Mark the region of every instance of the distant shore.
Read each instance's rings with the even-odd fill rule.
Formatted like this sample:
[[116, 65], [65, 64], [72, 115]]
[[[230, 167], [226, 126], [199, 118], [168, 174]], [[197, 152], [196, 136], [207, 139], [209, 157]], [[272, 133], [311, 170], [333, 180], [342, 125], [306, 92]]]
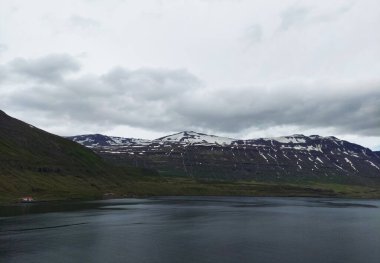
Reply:
[[[52, 191], [44, 193], [28, 193], [34, 200], [30, 202], [24, 202], [24, 204], [32, 204], [44, 202], [79, 201], [84, 201], [108, 199], [121, 198], [146, 198], [158, 196], [246, 196], [269, 197], [297, 197], [336, 198], [375, 199], [380, 199], [380, 188], [376, 187], [356, 185], [329, 183], [313, 181], [307, 181], [300, 183], [249, 181], [240, 181], [236, 182], [226, 181], [201, 181], [185, 178], [145, 178], [142, 180], [130, 181], [126, 184], [114, 189], [101, 189], [95, 192], [75, 192], [64, 194]], [[0, 197], [0, 205], [19, 204], [22, 197], [14, 193], [7, 196], [3, 193]]]

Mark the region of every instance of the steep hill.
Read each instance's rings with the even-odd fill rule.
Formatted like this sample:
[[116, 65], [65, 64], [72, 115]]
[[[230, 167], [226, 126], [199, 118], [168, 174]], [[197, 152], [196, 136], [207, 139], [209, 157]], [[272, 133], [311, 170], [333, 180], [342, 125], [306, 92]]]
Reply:
[[98, 156], [91, 151], [79, 145], [61, 137], [48, 133], [33, 126], [13, 118], [0, 111], [0, 153], [1, 171], [3, 174], [6, 167], [19, 168], [20, 171], [25, 170], [48, 173], [57, 173], [84, 172], [88, 170], [94, 173], [103, 173], [109, 168]]
[[89, 149], [67, 139], [49, 133], [23, 122], [9, 116], [0, 110], [0, 198], [19, 197], [26, 194], [45, 198], [95, 197], [113, 189], [129, 178], [127, 175], [132, 175], [135, 171], [128, 171], [122, 170], [104, 162], [99, 156]]

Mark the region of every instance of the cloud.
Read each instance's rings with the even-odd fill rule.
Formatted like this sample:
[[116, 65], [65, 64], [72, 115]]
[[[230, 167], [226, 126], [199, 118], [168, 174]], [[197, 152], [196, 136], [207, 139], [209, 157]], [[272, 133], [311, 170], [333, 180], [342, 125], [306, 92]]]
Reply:
[[201, 83], [195, 77], [184, 70], [173, 70], [153, 69], [145, 68], [133, 71], [126, 70], [122, 68], [116, 68], [102, 76], [102, 81], [109, 87], [123, 91], [125, 95], [138, 99], [142, 99], [148, 101], [158, 101], [165, 98], [169, 100], [170, 99], [195, 88]]
[[[127, 125], [157, 129], [161, 129], [174, 126], [172, 122], [178, 120], [176, 110], [173, 106], [177, 100], [185, 97], [189, 93], [200, 87], [200, 83], [197, 78], [185, 70], [149, 69], [129, 70], [121, 68], [115, 68], [102, 75], [83, 75], [73, 78], [65, 73], [78, 70], [79, 66], [73, 57], [58, 55], [51, 55], [43, 58], [33, 60], [17, 59], [4, 66], [12, 78], [0, 88], [3, 104], [10, 108], [20, 111], [36, 112], [40, 116], [45, 115], [46, 118], [52, 118], [52, 123], [63, 117], [73, 123], [103, 125]], [[24, 81], [27, 77], [28, 81]]]
[[261, 42], [263, 33], [262, 32], [262, 27], [258, 24], [254, 24], [248, 28], [244, 34], [243, 39], [248, 45], [252, 45]]
[[308, 7], [297, 4], [289, 7], [281, 13], [281, 21], [280, 25], [278, 29], [280, 31], [285, 31], [295, 27], [300, 27], [315, 24], [321, 23], [325, 23], [336, 20], [342, 15], [351, 10], [353, 6], [353, 2], [349, 1], [341, 6], [334, 9], [330, 9], [326, 11], [324, 10], [319, 10], [316, 8]]
[[304, 24], [305, 22], [308, 18], [311, 12], [311, 9], [304, 7], [294, 6], [285, 10], [281, 15], [281, 23], [279, 29], [284, 31], [289, 29], [290, 28], [299, 24]]
[[69, 25], [83, 29], [94, 29], [100, 27], [100, 22], [96, 20], [90, 18], [77, 15], [71, 15], [69, 19]]
[[3, 44], [0, 43], [0, 54], [6, 51], [7, 51], [8, 48], [7, 45]]
[[16, 59], [2, 66], [12, 77], [0, 86], [0, 93], [3, 110], [21, 111], [41, 118], [51, 126], [65, 125], [98, 127], [124, 125], [158, 131], [168, 131], [189, 129], [208, 130], [229, 133], [237, 133], [251, 128], [262, 129], [284, 125], [296, 126], [301, 129], [312, 128], [331, 128], [342, 133], [373, 136], [377, 136], [380, 132], [380, 81], [343, 83], [294, 81], [286, 83], [245, 87], [215, 88], [205, 87], [201, 80], [186, 70], [182, 69], [171, 70], [167, 69], [143, 68], [136, 70], [130, 70], [119, 67], [99, 75], [67, 74], [79, 71], [80, 66], [76, 59], [67, 55], [51, 55], [38, 59]]
[[53, 54], [41, 58], [35, 59], [29, 59], [19, 58], [15, 59], [9, 63], [9, 69], [14, 73], [24, 77], [31, 78], [35, 80], [39, 80], [45, 82], [56, 82], [62, 79], [67, 73], [79, 71], [80, 67], [79, 63], [72, 57], [66, 54]]
[[268, 87], [249, 87], [237, 89], [221, 90], [199, 95], [195, 100], [183, 102], [179, 111], [184, 116], [190, 116], [193, 122], [211, 129], [216, 129], [220, 131], [235, 132], [254, 127], [263, 130], [271, 127], [285, 125], [297, 125], [300, 129], [313, 128], [332, 128], [339, 132], [366, 135], [378, 135], [380, 130], [380, 83], [365, 83], [343, 84], [320, 83], [310, 84], [301, 82], [292, 84]]

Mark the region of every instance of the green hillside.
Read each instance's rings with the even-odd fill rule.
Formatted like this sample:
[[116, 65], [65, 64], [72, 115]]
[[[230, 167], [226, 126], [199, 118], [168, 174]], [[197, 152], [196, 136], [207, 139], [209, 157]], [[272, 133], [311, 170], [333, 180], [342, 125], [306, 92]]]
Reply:
[[72, 142], [29, 125], [11, 117], [0, 111], [0, 153], [1, 169], [3, 172], [5, 167], [18, 168], [22, 170], [26, 170], [50, 173], [54, 172], [66, 174], [72, 172], [84, 172], [87, 170], [97, 174], [102, 173], [109, 168], [102, 162], [100, 158], [91, 151], [82, 147]]
[[98, 197], [105, 192], [117, 189], [126, 184], [137, 175], [141, 175], [145, 171], [134, 169], [116, 168], [106, 163], [98, 156], [90, 150], [74, 142], [49, 133], [13, 118], [0, 111], [0, 200], [13, 200], [24, 195], [30, 195], [42, 199], [69, 198], [89, 198]]

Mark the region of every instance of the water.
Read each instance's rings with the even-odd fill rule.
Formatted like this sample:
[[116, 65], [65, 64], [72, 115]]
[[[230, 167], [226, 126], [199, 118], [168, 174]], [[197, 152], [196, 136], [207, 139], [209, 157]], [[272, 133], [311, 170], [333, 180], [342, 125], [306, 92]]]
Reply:
[[167, 263], [206, 262], [246, 262], [253, 263], [270, 262], [293, 263], [297, 262], [320, 263], [380, 262], [380, 200], [358, 200], [291, 198], [214, 197], [183, 197], [177, 198], [131, 199], [73, 203], [24, 205], [0, 208], [0, 262], [126, 262], [130, 263], [159, 262]]

